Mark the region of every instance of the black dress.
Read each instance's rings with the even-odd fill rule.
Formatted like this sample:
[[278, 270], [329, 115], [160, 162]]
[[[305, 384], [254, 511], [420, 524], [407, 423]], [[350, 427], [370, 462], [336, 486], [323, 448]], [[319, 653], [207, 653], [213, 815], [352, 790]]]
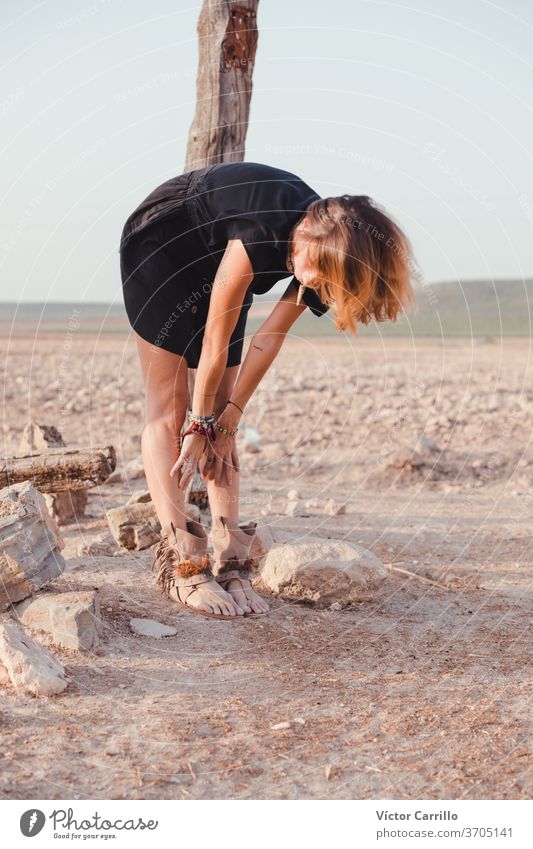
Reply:
[[[182, 174], [158, 186], [129, 216], [123, 228], [120, 243], [120, 263], [124, 301], [130, 323], [141, 337], [153, 344], [185, 357], [190, 368], [198, 367], [212, 283], [229, 239], [241, 238], [255, 274], [239, 310], [238, 321], [229, 343], [227, 366], [237, 365], [241, 362], [246, 320], [254, 295], [268, 292], [277, 281], [289, 276], [286, 265], [289, 232], [311, 203], [320, 196], [293, 173], [254, 162], [218, 163]], [[302, 299], [316, 316], [324, 314], [328, 309], [311, 289], [305, 288]], [[291, 283], [298, 288], [299, 282], [293, 277]]]

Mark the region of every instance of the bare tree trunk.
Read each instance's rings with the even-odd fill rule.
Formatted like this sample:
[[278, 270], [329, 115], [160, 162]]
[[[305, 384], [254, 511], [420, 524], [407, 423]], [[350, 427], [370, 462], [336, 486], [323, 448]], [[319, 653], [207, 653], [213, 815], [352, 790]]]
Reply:
[[[204, 0], [197, 27], [199, 43], [199, 61], [197, 79], [196, 111], [189, 133], [186, 157], [185, 172], [223, 161], [243, 161], [252, 90], [252, 79], [258, 38], [257, 23], [257, 11], [259, 0], [241, 0], [237, 3], [226, 0]], [[207, 505], [207, 489], [197, 469], [187, 489], [186, 500], [204, 509]], [[189, 409], [192, 405], [196, 370], [188, 370]]]
[[185, 171], [196, 169], [219, 162], [243, 160], [252, 91], [252, 78], [258, 38], [257, 25], [257, 9], [259, 0], [242, 0], [236, 3], [226, 0], [204, 0], [197, 27], [199, 42], [199, 62], [198, 66], [196, 112], [190, 129], [186, 157]]

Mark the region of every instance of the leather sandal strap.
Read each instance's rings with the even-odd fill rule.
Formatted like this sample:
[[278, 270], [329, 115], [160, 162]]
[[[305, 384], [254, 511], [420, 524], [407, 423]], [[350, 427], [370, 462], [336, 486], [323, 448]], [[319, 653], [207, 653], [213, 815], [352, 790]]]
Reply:
[[212, 571], [206, 571], [184, 578], [177, 576], [174, 577], [173, 582], [176, 587], [193, 587], [200, 584], [212, 581], [214, 578]]
[[246, 580], [251, 587], [249, 583], [250, 573], [243, 570], [231, 570], [233, 571], [224, 573], [216, 578], [218, 583], [222, 585], [231, 580], [236, 579], [240, 580], [244, 587], [244, 583]]
[[221, 584], [233, 579], [240, 578], [240, 574], [239, 570], [230, 570], [232, 571], [227, 571], [220, 574], [216, 576], [217, 581]]

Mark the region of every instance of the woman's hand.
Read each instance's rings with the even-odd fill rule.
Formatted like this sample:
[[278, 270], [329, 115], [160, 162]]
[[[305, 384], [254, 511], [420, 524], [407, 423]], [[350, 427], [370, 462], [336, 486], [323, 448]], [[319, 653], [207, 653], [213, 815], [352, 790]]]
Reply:
[[171, 476], [178, 475], [178, 484], [179, 488], [185, 490], [189, 482], [192, 478], [195, 472], [197, 464], [201, 457], [206, 446], [206, 437], [201, 434], [193, 433], [187, 435], [183, 438], [181, 451], [178, 459], [170, 471]]
[[[207, 481], [212, 480], [218, 485], [223, 485], [231, 486], [234, 472], [239, 472], [239, 465], [237, 448], [235, 436], [226, 435], [215, 429], [216, 436], [215, 441], [206, 441], [205, 450], [199, 463], [201, 476]], [[232, 430], [237, 429], [238, 419], [230, 412], [226, 413], [226, 408], [217, 421], [220, 426]]]

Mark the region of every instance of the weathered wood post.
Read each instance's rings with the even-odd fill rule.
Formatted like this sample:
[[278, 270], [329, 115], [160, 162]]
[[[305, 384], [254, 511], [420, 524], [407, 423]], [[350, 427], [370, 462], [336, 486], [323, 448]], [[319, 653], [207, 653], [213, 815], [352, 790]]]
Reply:
[[[242, 161], [244, 157], [252, 91], [252, 78], [258, 39], [257, 20], [258, 0], [242, 0], [235, 2], [228, 0], [204, 0], [198, 21], [199, 59], [197, 78], [196, 112], [189, 133], [186, 155], [185, 171], [201, 168], [215, 163], [229, 161]], [[207, 505], [207, 494], [204, 482], [197, 470], [187, 489], [186, 499], [204, 509]], [[193, 399], [195, 370], [189, 370], [189, 408]]]

